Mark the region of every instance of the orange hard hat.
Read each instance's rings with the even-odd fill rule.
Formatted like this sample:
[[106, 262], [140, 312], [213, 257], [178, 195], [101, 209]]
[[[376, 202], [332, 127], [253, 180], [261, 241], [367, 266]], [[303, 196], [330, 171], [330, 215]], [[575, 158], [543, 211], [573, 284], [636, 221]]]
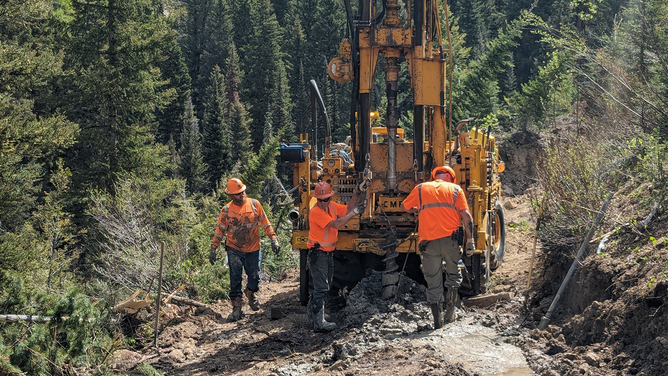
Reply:
[[452, 182], [456, 184], [456, 178], [454, 170], [451, 167], [447, 166], [438, 166], [432, 170], [432, 179], [435, 179], [436, 174], [441, 173], [449, 173], [452, 178]]
[[327, 182], [323, 182], [321, 181], [316, 184], [314, 191], [314, 196], [318, 199], [323, 199], [328, 198], [334, 195], [334, 193], [331, 187]]
[[236, 178], [232, 178], [228, 180], [226, 190], [225, 188], [225, 193], [229, 195], [233, 195], [238, 194], [245, 191], [246, 189], [246, 185], [244, 185], [240, 179]]

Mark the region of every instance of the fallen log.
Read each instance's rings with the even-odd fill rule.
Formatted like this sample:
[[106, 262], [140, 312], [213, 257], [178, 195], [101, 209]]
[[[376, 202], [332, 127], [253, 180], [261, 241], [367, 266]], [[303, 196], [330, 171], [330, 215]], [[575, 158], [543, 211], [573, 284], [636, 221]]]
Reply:
[[[188, 305], [196, 307], [207, 307], [207, 305], [198, 301], [190, 299], [177, 296], [171, 296], [171, 299], [172, 301]], [[167, 293], [162, 293], [163, 298], [164, 297], [170, 297]]]
[[7, 314], [0, 314], [0, 322], [14, 322], [18, 321], [39, 322], [47, 322], [51, 321], [52, 317], [48, 316], [25, 315]]
[[472, 297], [465, 300], [462, 300], [462, 304], [468, 307], [472, 307], [473, 306], [481, 308], [489, 307], [490, 306], [501, 300], [509, 300], [513, 297], [510, 292], [501, 292], [503, 293], [492, 294], [480, 296]]
[[132, 295], [127, 299], [113, 307], [115, 312], [123, 312], [127, 314], [133, 314], [137, 313], [140, 309], [148, 307], [154, 301], [150, 300], [133, 300], [141, 293], [141, 289], [138, 290]]

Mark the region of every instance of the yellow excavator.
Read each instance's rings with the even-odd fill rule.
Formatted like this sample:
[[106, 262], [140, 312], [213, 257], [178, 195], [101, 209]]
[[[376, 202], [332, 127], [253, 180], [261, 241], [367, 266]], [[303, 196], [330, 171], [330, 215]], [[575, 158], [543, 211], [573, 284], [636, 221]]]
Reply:
[[[309, 278], [306, 266], [309, 212], [316, 202], [312, 189], [318, 181], [327, 181], [336, 193], [333, 199], [344, 204], [350, 199], [356, 186], [364, 187], [367, 203], [365, 212], [352, 220], [340, 231], [334, 258], [334, 288], [351, 287], [367, 275], [371, 269], [382, 270], [382, 295], [387, 298], [395, 296], [401, 273], [423, 283], [417, 240], [417, 217], [402, 210], [401, 203], [416, 185], [430, 179], [431, 170], [436, 166], [449, 165], [456, 173], [456, 180], [466, 193], [473, 219], [476, 252], [472, 257], [464, 256], [460, 263], [464, 278], [459, 294], [472, 295], [484, 292], [488, 285], [491, 271], [498, 267], [504, 252], [505, 230], [498, 174], [504, 170], [504, 163], [500, 161], [495, 139], [488, 129], [479, 129], [472, 120], [465, 119], [452, 126], [452, 77], [453, 59], [450, 40], [447, 3], [434, 0], [359, 0], [354, 12], [349, 0], [344, 0], [350, 37], [341, 42], [339, 52], [328, 64], [328, 76], [340, 83], [352, 82], [350, 118], [350, 137], [343, 143], [332, 143], [328, 116], [315, 81], [311, 80], [312, 130], [302, 135], [299, 143], [281, 145], [280, 152], [282, 159], [293, 163], [293, 184], [298, 191], [294, 209], [289, 216], [293, 224], [292, 247], [300, 251], [300, 299], [304, 305], [308, 300]], [[401, 64], [406, 64], [413, 98], [413, 116], [412, 139], [406, 139], [405, 129], [400, 128], [397, 100]], [[384, 72], [387, 106], [383, 120], [370, 106], [379, 64]], [[324, 115], [325, 123], [323, 140], [318, 140], [318, 106]], [[384, 124], [378, 128], [371, 125], [374, 121]], [[324, 145], [324, 150], [318, 151], [318, 145]]]

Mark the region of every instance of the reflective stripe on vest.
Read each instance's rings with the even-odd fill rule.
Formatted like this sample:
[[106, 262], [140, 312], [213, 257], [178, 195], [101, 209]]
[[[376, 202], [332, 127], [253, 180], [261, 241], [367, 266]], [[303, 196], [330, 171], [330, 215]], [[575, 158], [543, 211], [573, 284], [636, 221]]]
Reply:
[[422, 197], [421, 193], [422, 183], [418, 187], [418, 191], [420, 207], [419, 211], [426, 209], [434, 208], [439, 207], [443, 207], [452, 209], [459, 213], [458, 209], [456, 207], [456, 203], [459, 191], [456, 187], [454, 190], [453, 197], [453, 202], [451, 203], [438, 202], [422, 205]]
[[[329, 236], [329, 232], [333, 230], [337, 230], [334, 228], [329, 228], [325, 227], [324, 232], [323, 242], [318, 242], [314, 241], [309, 237], [307, 241], [307, 246], [312, 247], [317, 243], [321, 245], [319, 246], [326, 247], [334, 247], [336, 246], [336, 242], [325, 242], [327, 241]], [[328, 206], [329, 212], [334, 214], [334, 220], [339, 219], [338, 214], [334, 207], [332, 203], [330, 202]]]
[[[260, 218], [258, 218], [257, 211], [257, 207], [258, 201], [254, 199], [251, 199], [251, 205], [255, 218], [255, 222], [253, 222], [233, 227], [229, 227], [228, 226], [227, 231], [233, 232], [238, 229], [243, 228], [251, 228], [255, 226], [257, 226], [260, 221]], [[229, 219], [228, 214], [228, 207], [227, 205], [223, 207], [223, 208], [226, 218], [226, 223]]]
[[[325, 227], [325, 232], [323, 240], [323, 243], [320, 244], [323, 246], [333, 246], [337, 243], [329, 243], [327, 242], [330, 231], [326, 228]], [[330, 200], [330, 202], [328, 206], [329, 211], [334, 214], [334, 220], [338, 219], [338, 215], [333, 205]]]

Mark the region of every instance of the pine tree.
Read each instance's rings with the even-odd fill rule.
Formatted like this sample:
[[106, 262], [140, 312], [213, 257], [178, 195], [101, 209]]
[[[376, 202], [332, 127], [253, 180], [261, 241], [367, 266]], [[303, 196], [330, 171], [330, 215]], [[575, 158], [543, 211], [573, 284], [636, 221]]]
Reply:
[[[200, 59], [200, 69], [199, 67], [200, 76], [194, 85], [204, 94], [198, 97], [201, 101], [206, 97], [206, 88], [211, 85], [210, 78], [210, 74], [214, 66], [224, 67], [225, 62], [228, 56], [230, 45], [232, 44], [233, 28], [231, 18], [230, 7], [227, 0], [213, 0], [210, 11], [203, 29], [202, 42], [202, 49]], [[202, 116], [203, 104], [199, 102], [195, 102], [198, 116]]]
[[516, 40], [520, 36], [527, 21], [523, 17], [512, 22], [505, 30], [499, 31], [499, 35], [488, 43], [485, 53], [472, 63], [464, 76], [459, 79], [453, 93], [454, 97], [453, 119], [463, 119], [469, 117], [483, 118], [490, 114], [498, 112], [500, 104], [498, 78], [512, 62], [511, 57], [511, 49], [517, 44]]
[[250, 120], [247, 112], [243, 104], [240, 100], [239, 91], [241, 73], [238, 68], [239, 61], [236, 53], [235, 46], [231, 44], [229, 56], [226, 63], [227, 67], [227, 71], [225, 77], [225, 92], [226, 106], [225, 117], [229, 127], [230, 135], [230, 164], [235, 168], [240, 162], [245, 163], [252, 149], [252, 143], [250, 127]]
[[166, 145], [171, 136], [176, 140], [180, 139], [180, 133], [183, 122], [183, 115], [185, 112], [185, 104], [191, 96], [191, 78], [181, 48], [178, 44], [175, 33], [171, 32], [162, 42], [165, 59], [158, 63], [162, 76], [170, 81], [165, 87], [168, 97], [169, 102], [162, 108], [157, 109], [157, 118], [158, 128], [156, 140]]
[[201, 135], [199, 131], [198, 119], [195, 117], [192, 105], [192, 101], [188, 101], [185, 107], [186, 111], [184, 116], [183, 129], [181, 133], [181, 146], [179, 150], [180, 162], [180, 174], [186, 181], [186, 189], [191, 194], [204, 192], [206, 187], [206, 166], [203, 160], [201, 150]]
[[[276, 75], [274, 87], [276, 88], [272, 94], [270, 106], [268, 112], [274, 134], [278, 134], [290, 136], [294, 135], [294, 125], [291, 119], [292, 105], [289, 94], [289, 88], [287, 83], [285, 71], [281, 69]], [[283, 68], [282, 66], [278, 68]]]
[[247, 194], [252, 197], [257, 197], [265, 181], [269, 179], [275, 174], [276, 158], [278, 151], [278, 138], [272, 137], [265, 142], [259, 151], [259, 152], [250, 159], [249, 160], [242, 174], [241, 180], [248, 186]]
[[5, 2], [1, 5], [0, 20], [0, 138], [0, 215], [0, 232], [18, 230], [31, 215], [44, 191], [49, 191], [48, 175], [57, 157], [63, 154], [74, 144], [79, 128], [60, 114], [52, 101], [54, 84], [63, 76], [62, 57], [55, 39], [55, 25], [60, 23], [51, 1], [36, 0], [29, 2], [15, 1]]
[[295, 8], [292, 4], [292, 0], [271, 0], [272, 5], [276, 13], [278, 21], [282, 28], [285, 28], [289, 23], [289, 18], [288, 14]]
[[305, 34], [301, 24], [301, 19], [294, 6], [288, 15], [290, 22], [286, 28], [286, 32], [285, 43], [283, 49], [290, 52], [286, 57], [285, 62], [287, 78], [290, 83], [290, 96], [294, 105], [292, 115], [298, 133], [303, 133], [310, 119], [308, 79], [307, 81], [304, 76], [304, 63], [309, 49]]
[[120, 1], [116, 0], [95, 0], [87, 2], [73, 2], [74, 13], [67, 51], [67, 68], [73, 72], [63, 91], [62, 101], [69, 118], [80, 124], [82, 129], [81, 136], [74, 152], [68, 155], [68, 164], [73, 172], [73, 182], [76, 191], [83, 192], [85, 187], [97, 187], [113, 190], [114, 183], [123, 172], [130, 172], [157, 179], [162, 177], [166, 163], [166, 147], [155, 145], [151, 130], [155, 130], [155, 110], [165, 105], [167, 81], [162, 78], [158, 66], [162, 59], [162, 51], [156, 48], [171, 32], [164, 16], [153, 7], [151, 0]]
[[247, 56], [248, 65], [244, 65], [247, 73], [242, 83], [242, 100], [246, 104], [250, 103], [249, 113], [251, 121], [251, 135], [253, 142], [253, 150], [258, 151], [263, 142], [263, 131], [265, 124], [266, 112], [270, 105], [273, 93], [278, 89], [275, 78], [278, 73], [284, 71], [282, 56], [279, 43], [281, 35], [279, 26], [269, 0], [259, 0], [252, 9], [252, 37]]
[[231, 105], [229, 120], [231, 140], [230, 144], [231, 158], [231, 162], [235, 165], [238, 163], [245, 163], [252, 150], [252, 144], [250, 128], [250, 120], [248, 119], [248, 115], [242, 103], [238, 101]]
[[227, 108], [226, 109], [226, 115], [229, 119], [233, 107], [240, 102], [239, 92], [240, 88], [240, 83], [244, 73], [240, 70], [239, 63], [239, 57], [236, 51], [235, 45], [231, 44], [229, 48], [229, 53], [225, 64], [226, 68], [225, 79], [225, 96]]
[[183, 47], [188, 68], [193, 81], [193, 91], [191, 99], [198, 115], [202, 115], [200, 110], [207, 81], [210, 70], [204, 70], [202, 59], [207, 37], [206, 32], [207, 25], [210, 21], [211, 13], [215, 0], [190, 0], [185, 2], [186, 10], [187, 14], [185, 27], [186, 29]]
[[210, 80], [211, 83], [207, 89], [203, 122], [202, 127], [203, 131], [202, 150], [203, 159], [207, 167], [208, 179], [210, 184], [209, 187], [214, 189], [216, 184], [224, 174], [228, 170], [232, 167], [230, 160], [230, 134], [225, 113], [227, 107], [225, 93], [224, 77], [218, 66], [214, 66]]
[[252, 50], [254, 47], [252, 44], [253, 32], [254, 28], [253, 15], [256, 4], [256, 0], [235, 0], [230, 3], [231, 12], [233, 19], [233, 40], [240, 59], [240, 65], [245, 72], [251, 64], [253, 57]]

